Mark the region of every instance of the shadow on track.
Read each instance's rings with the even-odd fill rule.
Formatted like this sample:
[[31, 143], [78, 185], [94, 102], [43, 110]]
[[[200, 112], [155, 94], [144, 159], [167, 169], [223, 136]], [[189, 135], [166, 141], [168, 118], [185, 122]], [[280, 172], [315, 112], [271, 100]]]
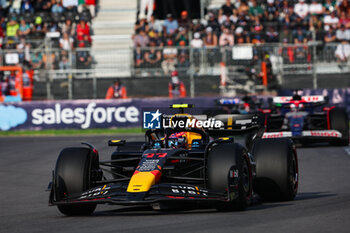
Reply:
[[295, 199], [295, 201], [299, 201], [313, 199], [323, 198], [327, 197], [336, 196], [337, 194], [325, 192], [304, 192], [302, 193], [298, 193]]

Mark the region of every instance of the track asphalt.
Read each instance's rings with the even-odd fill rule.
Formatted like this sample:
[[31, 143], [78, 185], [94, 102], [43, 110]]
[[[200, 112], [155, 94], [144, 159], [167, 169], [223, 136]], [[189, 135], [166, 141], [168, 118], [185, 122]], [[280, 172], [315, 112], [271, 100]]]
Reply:
[[[79, 137], [0, 137], [0, 233], [32, 233], [81, 232], [87, 233], [108, 232], [164, 232], [168, 233], [175, 232], [236, 232], [350, 232], [350, 156], [345, 147], [329, 147], [323, 146], [302, 148], [298, 148], [300, 179], [299, 191], [295, 201], [276, 203], [266, 203], [254, 205], [242, 212], [219, 212], [209, 209], [160, 212], [144, 207], [131, 207], [100, 205], [91, 217], [66, 217], [59, 213], [56, 207], [48, 207], [48, 192], [44, 192], [51, 178], [51, 172], [54, 168], [57, 157], [61, 149], [68, 146], [77, 146], [82, 140], [93, 144], [99, 149], [101, 160], [107, 160], [113, 149], [107, 147], [108, 136], [81, 136]], [[143, 138], [139, 136], [122, 136], [130, 141]]]

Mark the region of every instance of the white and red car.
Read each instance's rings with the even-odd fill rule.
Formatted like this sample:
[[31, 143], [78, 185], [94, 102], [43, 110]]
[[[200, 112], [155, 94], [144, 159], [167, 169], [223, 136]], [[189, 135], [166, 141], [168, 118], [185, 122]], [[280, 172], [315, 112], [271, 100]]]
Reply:
[[328, 142], [333, 145], [339, 145], [344, 146], [349, 144], [349, 123], [348, 116], [345, 109], [333, 106], [329, 107], [321, 107], [326, 104], [327, 104], [328, 100], [325, 96], [305, 96], [296, 95], [292, 96], [281, 96], [273, 98], [273, 105], [270, 109], [264, 110], [265, 118], [265, 124], [266, 130], [262, 138], [280, 138], [287, 137], [300, 142], [303, 143]]

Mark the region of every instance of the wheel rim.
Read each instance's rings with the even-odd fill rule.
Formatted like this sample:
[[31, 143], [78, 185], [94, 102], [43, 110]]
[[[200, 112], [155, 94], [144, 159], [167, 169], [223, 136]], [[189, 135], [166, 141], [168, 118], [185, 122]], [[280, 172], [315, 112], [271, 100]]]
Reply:
[[293, 152], [292, 159], [292, 160], [289, 167], [289, 177], [290, 183], [293, 188], [294, 192], [297, 188], [298, 182], [298, 171], [296, 158], [294, 153]]

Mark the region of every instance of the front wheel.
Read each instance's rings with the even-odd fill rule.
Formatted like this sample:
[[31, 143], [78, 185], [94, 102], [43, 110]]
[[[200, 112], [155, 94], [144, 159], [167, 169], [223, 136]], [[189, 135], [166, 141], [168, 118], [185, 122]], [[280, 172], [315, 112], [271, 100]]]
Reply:
[[[229, 173], [232, 172], [232, 167], [235, 167], [238, 171], [238, 182], [237, 186], [238, 190], [238, 197], [233, 197], [231, 201], [227, 202], [218, 203], [215, 207], [220, 211], [244, 210], [248, 206], [252, 193], [252, 174], [250, 160], [249, 160], [247, 152], [243, 147], [236, 143], [232, 144], [219, 144], [211, 148], [208, 154], [207, 174], [208, 182], [208, 188], [215, 191], [219, 192], [224, 193], [228, 191], [229, 181]], [[226, 194], [230, 197], [230, 192]]]
[[[56, 162], [54, 188], [57, 201], [63, 200], [71, 195], [81, 193], [91, 188], [93, 179], [96, 178], [93, 174], [96, 174], [98, 169], [98, 155], [94, 153], [90, 149], [86, 148], [66, 148], [62, 150]], [[58, 207], [59, 211], [64, 214], [69, 216], [80, 215], [90, 215], [96, 209], [96, 204], [80, 205], [82, 204], [60, 204]]]

